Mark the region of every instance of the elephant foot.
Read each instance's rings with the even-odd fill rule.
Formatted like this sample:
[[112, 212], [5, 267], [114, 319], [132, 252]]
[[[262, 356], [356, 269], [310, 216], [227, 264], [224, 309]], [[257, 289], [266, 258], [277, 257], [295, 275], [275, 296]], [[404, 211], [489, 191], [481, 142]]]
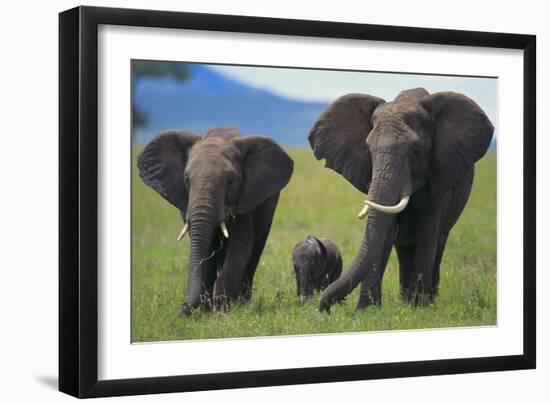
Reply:
[[431, 304], [434, 300], [438, 292], [437, 286], [433, 285], [431, 281], [424, 279], [423, 278], [422, 274], [419, 274], [416, 282], [411, 282], [407, 288], [402, 288], [402, 292], [405, 296], [406, 302], [412, 306], [416, 307], [421, 306], [427, 306]]
[[186, 303], [184, 303], [178, 312], [178, 317], [188, 317], [190, 316], [192, 312], [192, 308]]
[[359, 301], [356, 307], [356, 310], [359, 311], [363, 311], [370, 307], [380, 307], [381, 305], [381, 301], [369, 302], [366, 303]]
[[202, 311], [212, 311], [213, 307], [213, 303], [212, 301], [211, 294], [205, 294], [200, 296], [200, 304], [199, 306]]
[[428, 306], [433, 302], [435, 295], [431, 293], [415, 292], [411, 293], [408, 293], [406, 299], [407, 302], [412, 306], [417, 307], [424, 306], [424, 307]]
[[244, 287], [240, 295], [240, 302], [241, 300], [243, 304], [247, 304], [251, 301], [252, 295], [252, 288], [250, 287]]
[[379, 286], [366, 290], [361, 290], [360, 296], [355, 310], [364, 310], [369, 307], [374, 306], [381, 306], [381, 290]]
[[225, 313], [229, 311], [229, 307], [230, 303], [228, 298], [224, 295], [219, 295], [214, 297], [214, 310], [220, 312]]
[[381, 301], [380, 297], [376, 298], [373, 298], [372, 296], [367, 298], [362, 299], [360, 298], [357, 304], [356, 309], [356, 310], [361, 311], [366, 309], [370, 307], [380, 307], [381, 305]]

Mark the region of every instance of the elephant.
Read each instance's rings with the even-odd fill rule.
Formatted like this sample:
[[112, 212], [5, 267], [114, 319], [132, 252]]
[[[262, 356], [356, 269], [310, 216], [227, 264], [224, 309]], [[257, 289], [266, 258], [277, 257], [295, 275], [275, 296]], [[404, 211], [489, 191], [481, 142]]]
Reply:
[[367, 94], [347, 94], [338, 98], [323, 111], [309, 133], [308, 140], [317, 160], [325, 159], [325, 166], [337, 172], [367, 197], [358, 218], [368, 217], [365, 233], [358, 251], [347, 271], [323, 292], [320, 299], [320, 311], [329, 311], [332, 305], [342, 300], [361, 282], [358, 310], [381, 303], [381, 283], [392, 247], [396, 250], [399, 266], [400, 292], [404, 300], [413, 306], [431, 304], [438, 293], [441, 261], [449, 233], [465, 207], [471, 190], [474, 176], [474, 163], [486, 154], [492, 138], [494, 127], [484, 112], [474, 101], [463, 94], [447, 91], [430, 94], [422, 87], [401, 91], [394, 100], [389, 102]]
[[141, 179], [179, 210], [184, 223], [178, 241], [189, 232], [190, 246], [185, 302], [181, 308], [181, 314], [188, 317], [196, 308], [226, 310], [230, 303], [238, 299], [247, 302], [251, 299], [254, 275], [268, 236], [281, 191], [289, 181], [293, 171], [293, 160], [272, 138], [261, 136], [242, 136], [234, 127], [210, 129], [202, 138], [188, 131], [168, 130], [159, 134], [145, 146], [139, 155], [137, 163]]
[[306, 239], [301, 241], [296, 244], [293, 250], [292, 255], [293, 270], [296, 277], [297, 287], [297, 294], [299, 298], [306, 299], [312, 296], [314, 291], [322, 291], [339, 277], [342, 271], [342, 259], [338, 247], [327, 238], [317, 238], [310, 235]]

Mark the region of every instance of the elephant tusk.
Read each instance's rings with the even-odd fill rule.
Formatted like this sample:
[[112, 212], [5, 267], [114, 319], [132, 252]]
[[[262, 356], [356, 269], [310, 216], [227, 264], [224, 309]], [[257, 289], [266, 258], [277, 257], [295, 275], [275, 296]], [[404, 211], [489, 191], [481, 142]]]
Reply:
[[365, 201], [364, 205], [362, 209], [359, 213], [358, 215], [358, 219], [362, 220], [363, 219], [367, 216], [369, 206], [366, 202], [368, 201]]
[[177, 238], [177, 241], [181, 241], [188, 231], [188, 229], [189, 227], [187, 222], [186, 222], [182, 230]]
[[220, 227], [222, 231], [223, 235], [224, 233], [225, 238], [229, 238], [229, 235], [225, 222], [222, 222], [220, 225]]
[[409, 195], [405, 195], [397, 205], [391, 206], [386, 206], [377, 204], [368, 200], [365, 200], [365, 204], [371, 208], [384, 213], [396, 214], [399, 213], [405, 209], [409, 201], [410, 197]]

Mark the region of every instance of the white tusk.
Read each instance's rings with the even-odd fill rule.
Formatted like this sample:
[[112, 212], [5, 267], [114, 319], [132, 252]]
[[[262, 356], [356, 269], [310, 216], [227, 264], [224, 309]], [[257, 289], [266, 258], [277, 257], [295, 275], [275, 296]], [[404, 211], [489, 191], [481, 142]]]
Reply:
[[369, 206], [366, 202], [368, 201], [365, 201], [365, 203], [362, 209], [359, 213], [358, 215], [358, 219], [364, 219], [367, 215]]
[[395, 214], [399, 213], [405, 209], [409, 201], [409, 195], [405, 195], [397, 205], [391, 206], [386, 206], [377, 204], [368, 200], [365, 200], [365, 204], [369, 206], [371, 208], [379, 211], [383, 213], [386, 213]]
[[229, 235], [225, 222], [222, 222], [220, 225], [220, 227], [222, 231], [223, 235], [224, 233], [225, 238], [229, 238]]
[[185, 236], [188, 231], [188, 229], [189, 227], [187, 222], [186, 221], [182, 230], [177, 238], [177, 242], [178, 241], [182, 240], [184, 236]]

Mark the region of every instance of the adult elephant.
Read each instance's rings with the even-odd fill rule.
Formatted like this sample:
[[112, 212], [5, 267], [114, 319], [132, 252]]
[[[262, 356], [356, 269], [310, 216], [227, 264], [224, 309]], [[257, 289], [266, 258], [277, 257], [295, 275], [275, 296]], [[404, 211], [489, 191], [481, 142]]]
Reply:
[[440, 264], [449, 232], [461, 213], [469, 197], [474, 175], [474, 163], [486, 153], [495, 129], [481, 108], [471, 99], [461, 94], [450, 92], [428, 93], [424, 88], [403, 91], [391, 102], [365, 94], [348, 94], [337, 99], [322, 113], [309, 135], [309, 141], [317, 159], [326, 159], [326, 166], [338, 172], [359, 190], [368, 195], [359, 218], [365, 217], [370, 207], [365, 234], [358, 252], [346, 273], [328, 287], [321, 296], [320, 310], [329, 310], [330, 306], [344, 298], [361, 282], [358, 310], [381, 302], [381, 282], [392, 246], [396, 248], [399, 261], [401, 293], [408, 303], [415, 304], [428, 304], [438, 292]]
[[211, 308], [224, 308], [232, 301], [239, 298], [249, 301], [252, 291], [253, 278], [269, 232], [281, 189], [289, 182], [293, 169], [293, 162], [286, 152], [270, 138], [259, 136], [242, 136], [231, 128], [216, 128], [210, 130], [202, 139], [192, 133], [172, 130], [160, 133], [143, 149], [138, 158], [139, 174], [143, 181], [179, 210], [184, 221], [184, 227], [177, 240], [181, 240], [188, 231], [191, 243], [187, 280], [186, 301], [182, 308], [182, 314], [189, 315], [196, 307]]

